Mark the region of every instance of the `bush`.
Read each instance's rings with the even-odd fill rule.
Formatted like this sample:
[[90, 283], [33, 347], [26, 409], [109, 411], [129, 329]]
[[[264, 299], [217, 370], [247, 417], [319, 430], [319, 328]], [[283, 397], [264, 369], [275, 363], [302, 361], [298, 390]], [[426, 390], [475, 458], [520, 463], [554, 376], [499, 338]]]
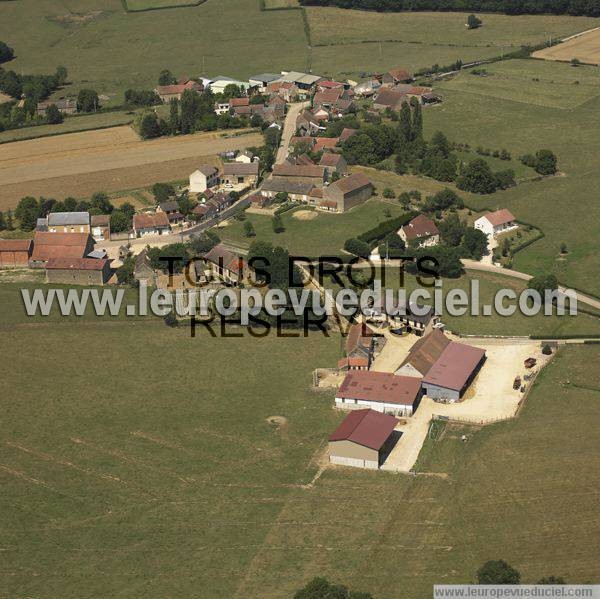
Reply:
[[550, 355], [552, 354], [552, 350], [550, 346], [547, 344], [545, 344], [542, 349], [542, 354], [546, 355]]
[[391, 189], [389, 188], [385, 188], [382, 193], [383, 197], [388, 199], [392, 199], [396, 197], [396, 196], [395, 192]]
[[360, 257], [364, 258], [368, 258], [371, 252], [371, 248], [369, 244], [357, 238], [351, 238], [346, 241], [344, 245], [344, 249], [348, 252]]
[[165, 325], [169, 327], [174, 328], [178, 326], [178, 322], [176, 317], [173, 311], [171, 309], [163, 318]]

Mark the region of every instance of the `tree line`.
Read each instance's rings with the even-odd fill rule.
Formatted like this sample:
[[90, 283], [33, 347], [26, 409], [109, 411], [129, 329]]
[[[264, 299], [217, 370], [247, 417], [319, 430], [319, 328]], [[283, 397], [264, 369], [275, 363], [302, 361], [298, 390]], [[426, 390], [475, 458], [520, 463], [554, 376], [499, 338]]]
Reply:
[[596, 0], [300, 0], [300, 5], [334, 6], [342, 8], [368, 10], [382, 12], [417, 11], [464, 12], [476, 12], [501, 13], [509, 15], [535, 14], [546, 14], [600, 17], [600, 2]]

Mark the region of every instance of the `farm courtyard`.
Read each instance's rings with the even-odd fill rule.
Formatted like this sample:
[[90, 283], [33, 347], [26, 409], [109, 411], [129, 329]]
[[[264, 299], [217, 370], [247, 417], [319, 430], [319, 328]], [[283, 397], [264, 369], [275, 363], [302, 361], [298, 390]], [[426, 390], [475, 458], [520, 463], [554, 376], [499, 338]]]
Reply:
[[[433, 582], [468, 582], [485, 559], [504, 558], [518, 567], [527, 582], [553, 573], [573, 583], [597, 578], [597, 484], [600, 468], [595, 424], [600, 416], [599, 390], [591, 364], [600, 360], [599, 345], [564, 348], [540, 376], [518, 419], [484, 428], [450, 426], [426, 442], [415, 476], [329, 467], [318, 478], [326, 437], [343, 416], [331, 409], [334, 391], [311, 390], [311, 369], [334, 364], [340, 355], [340, 337], [312, 335], [305, 339], [212, 338], [202, 333], [191, 339], [187, 329], [171, 330], [152, 317], [142, 321], [81, 319], [26, 322], [19, 304], [17, 287], [3, 283], [0, 322], [4, 356], [12, 356], [0, 382], [0, 453], [2, 564], [0, 583], [6, 596], [67, 597], [157, 597], [194, 595], [288, 597], [309, 578], [320, 574], [381, 598], [426, 596]], [[90, 344], [102, 350], [102, 359], [88, 359]], [[259, 375], [268, 364], [269, 384]]]

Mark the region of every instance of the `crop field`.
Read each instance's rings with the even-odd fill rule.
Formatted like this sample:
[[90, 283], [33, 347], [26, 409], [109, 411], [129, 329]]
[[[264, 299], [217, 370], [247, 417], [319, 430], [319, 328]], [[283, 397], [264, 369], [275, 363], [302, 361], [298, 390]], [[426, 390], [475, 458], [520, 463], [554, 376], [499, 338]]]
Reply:
[[535, 52], [534, 57], [552, 61], [569, 61], [574, 58], [588, 64], [600, 65], [600, 30], [596, 29], [580, 36], [574, 37], [557, 45]]
[[109, 112], [93, 114], [87, 114], [74, 117], [68, 117], [62, 123], [54, 125], [42, 125], [35, 127], [28, 127], [0, 132], [0, 144], [16, 141], [21, 141], [29, 139], [52, 136], [111, 127], [115, 127], [132, 123], [136, 116], [135, 112], [118, 110]]
[[219, 235], [223, 240], [239, 245], [248, 245], [254, 240], [268, 241], [286, 248], [293, 254], [312, 257], [322, 255], [338, 255], [346, 240], [376, 226], [380, 222], [403, 213], [403, 209], [399, 206], [372, 198], [362, 205], [342, 214], [330, 214], [320, 211], [315, 213], [315, 218], [308, 220], [297, 218], [294, 214], [303, 208], [291, 210], [281, 215], [286, 230], [281, 233], [274, 233], [272, 226], [272, 217], [267, 215], [247, 213], [247, 218], [254, 226], [256, 237], [248, 238], [244, 236], [243, 222], [230, 220], [228, 225], [217, 229]]
[[[308, 579], [320, 574], [386, 599], [402, 594], [411, 599], [425, 596], [432, 582], [468, 582], [485, 559], [504, 558], [519, 569], [528, 583], [548, 574], [563, 575], [571, 582], [584, 582], [599, 576], [595, 549], [600, 527], [594, 515], [598, 499], [597, 421], [600, 416], [597, 381], [589, 365], [600, 360], [598, 345], [564, 349], [540, 377], [518, 420], [482, 429], [448, 427], [428, 448], [418, 467], [430, 475], [412, 477], [332, 467], [317, 478], [327, 436], [343, 416], [331, 409], [334, 391], [311, 391], [311, 368], [333, 365], [340, 355], [340, 338], [311, 334], [307, 339], [212, 337], [201, 331], [192, 339], [186, 329], [171, 330], [154, 318], [134, 322], [86, 317], [58, 323], [56, 317], [25, 323], [16, 285], [1, 285], [3, 349], [12, 356], [0, 382], [0, 465], [3, 560], [0, 583], [7, 596], [73, 597], [112, 596], [142, 597], [192, 596], [202, 589], [203, 596], [289, 596]], [[111, 348], [100, 361], [89, 360], [90, 345]], [[269, 386], [255, 372], [269, 364]], [[245, 356], [230, 373], [231, 356]], [[167, 355], [169, 368], [160, 367]]]
[[[600, 205], [595, 200], [600, 183], [600, 173], [597, 167], [597, 141], [600, 134], [600, 95], [590, 96], [587, 101], [573, 105], [569, 97], [579, 87], [572, 82], [576, 78], [586, 87], [597, 76], [593, 67], [572, 68], [568, 64], [514, 60], [500, 65], [507, 76], [531, 80], [527, 87], [531, 92], [529, 98], [507, 93], [507, 79], [493, 76], [486, 78], [486, 85], [490, 85], [485, 94], [473, 93], [471, 86], [476, 86], [478, 78], [466, 71], [454, 79], [438, 86], [445, 102], [435, 110], [425, 112], [425, 129], [428, 136], [437, 130], [443, 131], [451, 140], [484, 147], [505, 148], [515, 157], [547, 147], [556, 153], [561, 174], [542, 181], [525, 182], [512, 189], [498, 192], [490, 196], [474, 196], [468, 202], [478, 209], [507, 207], [522, 221], [533, 224], [544, 231], [546, 237], [515, 255], [514, 269], [534, 274], [554, 272], [565, 284], [600, 295], [600, 282], [597, 276], [599, 239], [596, 223], [600, 221]], [[531, 81], [535, 77], [542, 79], [549, 78], [548, 67], [554, 71], [553, 78], [544, 83]], [[550, 107], [543, 97], [552, 87], [554, 99]], [[566, 243], [570, 253], [561, 257], [559, 250], [562, 242]]]
[[113, 191], [146, 186], [156, 182], [186, 178], [201, 162], [218, 163], [217, 153], [227, 150], [244, 148], [262, 144], [262, 136], [257, 133], [243, 134], [227, 137], [220, 133], [204, 133], [145, 141], [141, 141], [131, 127], [118, 127], [107, 129], [12, 143], [3, 145], [0, 160], [0, 207], [9, 208], [15, 206], [22, 196], [31, 195], [85, 197], [98, 190]]

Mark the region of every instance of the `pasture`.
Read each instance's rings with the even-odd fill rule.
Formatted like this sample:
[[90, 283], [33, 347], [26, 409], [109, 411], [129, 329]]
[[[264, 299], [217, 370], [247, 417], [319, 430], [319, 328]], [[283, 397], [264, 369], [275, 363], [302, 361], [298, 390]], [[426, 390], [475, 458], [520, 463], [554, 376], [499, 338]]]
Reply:
[[125, 0], [125, 3], [129, 11], [139, 11], [159, 9], [183, 7], [192, 6], [196, 6], [203, 3], [206, 0]]
[[[598, 576], [595, 548], [600, 528], [595, 514], [600, 463], [595, 456], [599, 390], [589, 364], [600, 360], [598, 345], [564, 349], [538, 380], [519, 419], [482, 429], [449, 427], [429, 447], [418, 467], [430, 475], [412, 477], [342, 468], [329, 468], [315, 481], [327, 436], [343, 416], [331, 409], [333, 391], [312, 392], [310, 369], [334, 364], [340, 354], [340, 338], [311, 335], [306, 339], [210, 337], [201, 331], [193, 340], [186, 329], [171, 330], [155, 319], [140, 322], [75, 319], [58, 324], [55, 319], [25, 325], [14, 292], [3, 292], [2, 308], [13, 316], [2, 319], [3, 348], [11, 354], [11, 365], [0, 381], [0, 463], [3, 563], [0, 584], [8, 596], [72, 597], [115, 596], [140, 597], [192, 596], [202, 589], [203, 596], [289, 596], [308, 579], [320, 574], [385, 599], [403, 595], [411, 599], [425, 596], [434, 582], [468, 582], [485, 559], [504, 558], [520, 570], [528, 583], [550, 574], [565, 576], [569, 582], [584, 582]], [[90, 346], [109, 347], [101, 361], [89, 359]], [[236, 355], [245, 357], [235, 362], [235, 375], [229, 366]]]
[[[598, 279], [598, 229], [596, 223], [600, 221], [600, 207], [595, 199], [600, 180], [596, 157], [599, 128], [600, 95], [591, 88], [598, 80], [594, 67], [573, 68], [567, 64], [545, 62], [537, 60], [513, 60], [489, 68], [494, 72], [497, 67], [502, 76], [491, 76], [479, 84], [479, 78], [466, 71], [437, 87], [444, 98], [443, 104], [434, 110], [426, 111], [424, 121], [426, 137], [440, 129], [453, 141], [484, 147], [505, 148], [515, 157], [547, 147], [556, 153], [561, 174], [542, 181], [526, 181], [514, 188], [490, 195], [472, 196], [468, 202], [476, 209], [508, 207], [518, 219], [536, 226], [544, 231], [546, 237], [515, 255], [514, 269], [533, 274], [552, 272], [567, 285], [600, 295], [600, 283]], [[561, 242], [567, 243], [569, 253], [562, 257], [559, 251]], [[520, 81], [530, 95], [521, 93], [512, 81]], [[486, 85], [485, 93], [476, 93], [478, 85]], [[581, 87], [586, 95], [573, 100]]]
[[552, 61], [570, 61], [575, 58], [584, 63], [597, 65], [600, 64], [600, 30], [597, 28], [582, 35], [574, 37], [554, 46], [538, 51], [533, 54], [534, 57]]
[[27, 195], [63, 198], [67, 196], [86, 197], [99, 190], [110, 192], [147, 186], [160, 181], [185, 179], [202, 163], [219, 163], [218, 153], [227, 150], [244, 148], [262, 144], [262, 136], [258, 133], [247, 134], [243, 131], [214, 132], [141, 141], [132, 129], [126, 126], [94, 131], [69, 134], [41, 139], [16, 142], [2, 146], [2, 156], [0, 160], [0, 207], [9, 208], [16, 206], [20, 198]]

